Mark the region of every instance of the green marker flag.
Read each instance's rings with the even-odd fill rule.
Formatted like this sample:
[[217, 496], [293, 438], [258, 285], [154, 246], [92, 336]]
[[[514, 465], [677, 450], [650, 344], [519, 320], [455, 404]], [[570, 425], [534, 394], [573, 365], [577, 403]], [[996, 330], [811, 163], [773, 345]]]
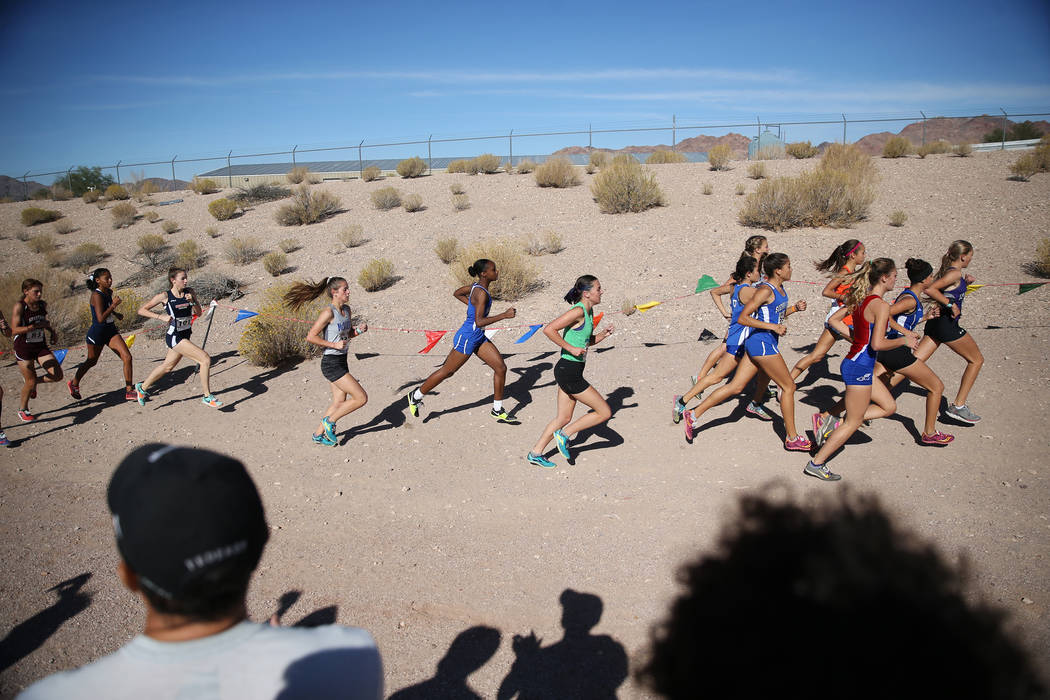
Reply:
[[1037, 288], [1043, 286], [1048, 283], [1024, 283], [1019, 285], [1018, 295], [1023, 294], [1027, 292]]
[[703, 275], [698, 281], [696, 288], [694, 293], [698, 293], [718, 287], [719, 285], [710, 275]]

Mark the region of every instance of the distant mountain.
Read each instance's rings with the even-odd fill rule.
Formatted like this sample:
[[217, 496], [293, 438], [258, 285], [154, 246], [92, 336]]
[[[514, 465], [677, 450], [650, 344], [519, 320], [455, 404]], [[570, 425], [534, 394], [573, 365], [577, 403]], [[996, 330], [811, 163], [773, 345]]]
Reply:
[[[729, 144], [735, 156], [745, 156], [750, 142], [748, 137], [735, 133], [731, 133], [718, 137], [702, 135], [682, 140], [675, 146], [674, 150], [685, 153], [705, 153], [715, 146], [722, 144]], [[666, 144], [634, 145], [624, 147], [620, 149], [590, 148], [579, 146], [570, 146], [555, 151], [553, 155], [563, 155], [586, 154], [597, 151], [612, 153], [630, 153], [634, 154], [649, 153], [659, 150], [672, 150], [671, 146]]]
[[4, 175], [0, 175], [0, 197], [9, 197], [19, 201], [26, 197], [26, 191], [25, 184], [28, 184], [28, 191], [29, 195], [39, 189], [47, 189], [47, 186], [35, 181], [30, 180], [25, 183], [21, 180]]
[[[1003, 126], [1003, 118], [986, 115], [969, 118], [940, 118], [927, 120], [925, 124], [925, 142], [945, 140], [951, 143], [977, 143], [982, 142], [986, 134]], [[903, 136], [916, 145], [921, 145], [923, 137], [923, 122], [910, 123], [896, 134], [889, 132], [881, 132], [868, 135], [855, 142], [861, 149], [872, 155], [881, 155], [885, 143], [894, 135]], [[1050, 133], [1050, 122], [1041, 121], [1032, 123], [1044, 133]], [[1008, 131], [1015, 123], [1007, 118], [1006, 125]]]
[[188, 189], [190, 183], [182, 180], [176, 179], [173, 186], [173, 181], [169, 179], [154, 177], [146, 178], [141, 182], [149, 182], [156, 186], [159, 191], [162, 192], [177, 190], [183, 190]]

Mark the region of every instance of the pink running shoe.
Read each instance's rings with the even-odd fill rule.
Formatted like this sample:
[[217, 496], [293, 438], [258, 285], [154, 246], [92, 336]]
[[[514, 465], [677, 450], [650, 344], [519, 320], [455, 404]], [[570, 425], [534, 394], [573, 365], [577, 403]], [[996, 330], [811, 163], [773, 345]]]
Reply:
[[954, 439], [954, 435], [953, 435], [937, 431], [932, 434], [922, 434], [921, 438], [921, 442], [926, 445], [932, 445], [943, 446], [951, 443]]
[[794, 440], [785, 440], [784, 445], [785, 449], [791, 451], [809, 451], [811, 448], [811, 444], [809, 440], [802, 435], [798, 435]]
[[687, 443], [692, 444], [694, 437], [693, 415], [691, 410], [686, 410], [683, 415], [684, 426], [685, 435]]

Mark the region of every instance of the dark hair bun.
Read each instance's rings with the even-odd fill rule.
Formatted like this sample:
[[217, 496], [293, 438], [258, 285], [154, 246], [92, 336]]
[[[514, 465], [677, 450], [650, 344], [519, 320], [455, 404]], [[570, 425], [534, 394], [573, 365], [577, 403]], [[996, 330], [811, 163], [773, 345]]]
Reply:
[[480, 271], [476, 270], [475, 265], [471, 265], [467, 270], [468, 275], [472, 277], [476, 277]]

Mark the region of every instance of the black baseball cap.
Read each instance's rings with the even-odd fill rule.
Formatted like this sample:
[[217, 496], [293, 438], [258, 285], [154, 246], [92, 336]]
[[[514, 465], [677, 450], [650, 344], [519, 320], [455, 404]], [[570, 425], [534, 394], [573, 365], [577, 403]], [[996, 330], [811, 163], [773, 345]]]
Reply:
[[175, 600], [196, 581], [221, 565], [239, 576], [248, 576], [257, 566], [269, 534], [262, 503], [255, 485], [243, 464], [233, 458], [208, 450], [154, 443], [135, 448], [117, 467], [110, 481], [107, 498], [113, 520], [118, 549], [124, 560], [146, 588], [163, 598]]

